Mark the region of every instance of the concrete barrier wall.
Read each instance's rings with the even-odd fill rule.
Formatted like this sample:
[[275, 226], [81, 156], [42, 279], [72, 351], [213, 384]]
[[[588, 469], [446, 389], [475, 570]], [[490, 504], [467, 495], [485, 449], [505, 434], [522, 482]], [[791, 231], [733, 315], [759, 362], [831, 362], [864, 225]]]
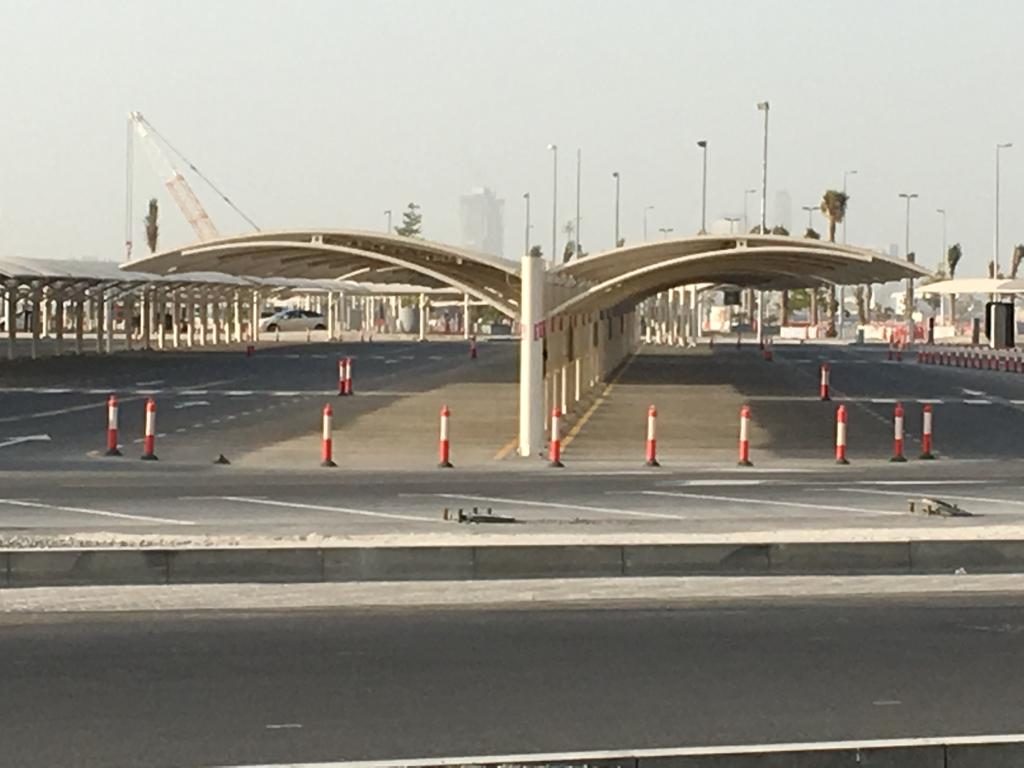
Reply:
[[951, 573], [962, 567], [970, 573], [1024, 573], [1024, 541], [925, 541], [909, 542], [635, 545], [543, 545], [356, 548], [177, 549], [15, 550], [0, 551], [0, 587], [86, 585], [226, 583], [298, 583], [372, 581], [695, 576], [784, 575], [854, 575]]

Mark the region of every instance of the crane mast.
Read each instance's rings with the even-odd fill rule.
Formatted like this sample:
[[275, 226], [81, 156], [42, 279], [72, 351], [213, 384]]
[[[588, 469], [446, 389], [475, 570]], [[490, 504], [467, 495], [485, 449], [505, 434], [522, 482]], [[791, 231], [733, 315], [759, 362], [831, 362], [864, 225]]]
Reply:
[[[162, 150], [157, 140], [158, 134], [139, 111], [134, 111], [129, 114], [129, 122], [147, 150], [147, 154], [154, 169], [161, 178], [166, 188], [201, 242], [219, 238], [219, 233], [207, 212], [182, 174], [170, 161]], [[130, 256], [131, 238], [129, 233], [126, 245]]]

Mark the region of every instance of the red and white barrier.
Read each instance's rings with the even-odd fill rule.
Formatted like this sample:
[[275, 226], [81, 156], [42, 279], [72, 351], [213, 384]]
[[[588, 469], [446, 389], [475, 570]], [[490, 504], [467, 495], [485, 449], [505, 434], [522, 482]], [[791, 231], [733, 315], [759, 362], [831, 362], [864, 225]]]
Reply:
[[323, 411], [322, 436], [321, 467], [335, 467], [337, 466], [333, 459], [333, 407], [329, 404], [325, 404]]
[[346, 389], [346, 358], [340, 358], [338, 361], [338, 396], [343, 396], [347, 394]]
[[770, 362], [773, 361], [773, 343], [771, 337], [768, 337], [765, 341], [763, 349], [763, 359]]
[[892, 462], [906, 462], [904, 451], [904, 409], [901, 403], [897, 403], [894, 408], [894, 435], [893, 454], [890, 460]]
[[660, 466], [656, 456], [656, 425], [657, 413], [656, 408], [653, 404], [649, 406], [647, 420], [646, 453], [646, 466], [652, 467], [656, 467]]
[[118, 416], [119, 408], [117, 396], [111, 393], [108, 400], [107, 449], [105, 455], [114, 457], [123, 455], [119, 448], [119, 437]]
[[156, 427], [156, 401], [152, 398], [148, 398], [145, 407], [145, 423], [142, 460], [148, 460], [153, 461], [158, 460], [155, 451]]
[[821, 401], [826, 401], [830, 400], [830, 365], [827, 363], [822, 363], [820, 370], [820, 388], [819, 392]]
[[450, 460], [450, 446], [449, 427], [450, 411], [447, 405], [443, 405], [440, 414], [439, 462], [438, 468], [452, 468], [453, 466]]
[[920, 458], [926, 460], [931, 460], [935, 458], [932, 452], [933, 435], [933, 411], [931, 403], [923, 405], [922, 424], [921, 451]]
[[741, 407], [740, 414], [739, 449], [739, 456], [738, 465], [746, 467], [753, 466], [750, 458], [749, 435], [749, 427], [751, 416], [751, 408], [746, 404]]
[[470, 340], [469, 355], [470, 359], [477, 359], [478, 354], [477, 351], [477, 343], [475, 337], [471, 337]]
[[343, 358], [344, 370], [344, 395], [353, 395], [353, 388], [352, 359], [348, 357]]
[[847, 440], [847, 411], [845, 405], [840, 405], [836, 412], [836, 430], [835, 463], [845, 465], [849, 463], [846, 456]]
[[564, 465], [561, 460], [561, 443], [560, 426], [562, 413], [559, 408], [555, 407], [552, 411], [551, 417], [550, 434], [549, 461], [549, 466], [554, 467], [563, 467]]

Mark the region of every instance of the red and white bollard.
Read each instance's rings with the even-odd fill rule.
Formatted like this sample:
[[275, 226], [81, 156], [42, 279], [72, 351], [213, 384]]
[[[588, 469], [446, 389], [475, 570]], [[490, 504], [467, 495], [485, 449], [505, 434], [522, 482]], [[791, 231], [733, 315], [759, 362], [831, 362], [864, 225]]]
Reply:
[[890, 460], [892, 462], [906, 462], [904, 451], [904, 409], [901, 403], [897, 403], [894, 408], [894, 435], [893, 454]]
[[656, 456], [656, 422], [657, 414], [655, 406], [653, 404], [649, 406], [647, 420], [646, 453], [646, 466], [653, 467], [659, 467], [660, 465]]
[[835, 463], [845, 465], [849, 463], [846, 456], [847, 440], [847, 411], [845, 405], [840, 405], [836, 412], [836, 430]]
[[749, 427], [751, 415], [751, 408], [746, 404], [741, 407], [740, 416], [739, 447], [739, 455], [738, 466], [749, 467], [753, 465], [750, 459], [749, 436]]
[[763, 356], [764, 360], [769, 362], [773, 361], [773, 343], [771, 337], [768, 337], [765, 342], [763, 350]]
[[145, 425], [142, 460], [154, 461], [158, 458], [155, 453], [156, 425], [156, 404], [154, 398], [148, 398], [145, 407]]
[[438, 468], [452, 468], [453, 466], [450, 460], [450, 450], [449, 427], [450, 411], [447, 405], [443, 405], [440, 414], [439, 464], [438, 462]]
[[345, 371], [344, 374], [344, 395], [352, 395], [353, 393], [352, 359], [349, 357], [344, 357], [343, 362]]
[[820, 370], [820, 401], [830, 401], [830, 365], [827, 363], [822, 363]]
[[108, 399], [107, 449], [105, 455], [108, 456], [123, 456], [119, 448], [118, 427], [118, 411], [119, 409], [117, 396], [112, 393]]
[[335, 467], [337, 466], [333, 459], [333, 407], [329, 404], [325, 404], [323, 411], [322, 438], [321, 467]]
[[347, 394], [346, 389], [346, 358], [340, 358], [338, 361], [338, 396], [343, 396]]
[[920, 458], [926, 460], [931, 460], [935, 458], [932, 452], [933, 416], [933, 411], [931, 403], [923, 405], [922, 422], [921, 451]]
[[561, 448], [560, 425], [562, 415], [560, 409], [557, 407], [553, 409], [551, 416], [549, 458], [549, 466], [554, 467], [563, 467], [564, 465], [561, 460]]
[[477, 345], [475, 337], [471, 337], [470, 340], [469, 355], [470, 359], [477, 359]]

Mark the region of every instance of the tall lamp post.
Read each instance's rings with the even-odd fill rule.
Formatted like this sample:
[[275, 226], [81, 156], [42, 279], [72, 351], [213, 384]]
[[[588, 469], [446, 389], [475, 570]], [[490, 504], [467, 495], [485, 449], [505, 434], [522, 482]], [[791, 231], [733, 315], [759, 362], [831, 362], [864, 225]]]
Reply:
[[735, 224], [741, 221], [741, 217], [725, 216], [724, 220], [728, 222], [730, 228], [729, 230], [732, 235], [735, 231]]
[[[843, 339], [845, 328], [845, 314], [844, 310], [845, 302], [845, 285], [839, 285], [839, 310], [838, 325], [839, 337]], [[857, 175], [858, 171], [854, 169], [852, 170], [845, 170], [843, 173], [843, 186], [842, 190], [845, 198], [848, 188], [848, 179], [850, 176]], [[842, 226], [842, 232], [843, 244], [847, 244], [847, 221], [848, 215], [844, 215]]]
[[643, 239], [646, 243], [648, 239], [648, 211], [654, 210], [655, 206], [649, 205], [644, 208], [643, 215]]
[[701, 205], [701, 225], [699, 234], [707, 234], [706, 223], [707, 193], [707, 148], [708, 144], [706, 140], [699, 140], [696, 145], [702, 150], [702, 182]]
[[392, 210], [387, 208], [384, 212], [386, 219], [386, 230], [387, 234], [391, 234], [392, 230]]
[[996, 160], [995, 187], [995, 221], [994, 244], [995, 253], [994, 256], [994, 277], [998, 277], [1000, 262], [1000, 159], [1001, 150], [1010, 148], [1014, 145], [1010, 142], [1006, 143], [996, 144], [995, 150]]
[[580, 228], [581, 216], [580, 212], [581, 198], [581, 165], [582, 151], [579, 147], [577, 150], [576, 197], [575, 234], [574, 257], [578, 259], [582, 253], [581, 246]]
[[530, 231], [531, 227], [530, 218], [530, 206], [531, 196], [529, 192], [526, 192], [522, 195], [525, 202], [525, 217], [524, 240], [524, 254], [529, 254], [530, 250]]
[[[757, 110], [764, 112], [763, 140], [760, 225], [762, 235], [767, 234], [767, 178], [768, 156], [768, 126], [770, 105], [768, 101], [764, 101], [757, 104]], [[757, 308], [757, 342], [762, 345], [764, 341], [763, 327], [764, 313], [764, 291], [758, 291]]]
[[[906, 201], [905, 232], [905, 256], [907, 260], [912, 262], [912, 254], [910, 250], [910, 221], [911, 201], [919, 196], [917, 193], [899, 193], [899, 197]], [[913, 278], [908, 276], [906, 287], [906, 306], [905, 311], [908, 329], [912, 322], [912, 318], [914, 291]]]
[[748, 211], [748, 199], [751, 194], [756, 194], [758, 190], [755, 187], [750, 189], [745, 189], [744, 192], [743, 217], [743, 229], [744, 233], [749, 232]]
[[663, 234], [663, 239], [667, 239], [670, 233], [674, 232], [674, 228], [670, 227], [662, 227], [658, 230]]
[[552, 245], [551, 258], [554, 263], [557, 263], [557, 206], [558, 156], [558, 149], [557, 145], [552, 143], [546, 147], [552, 152], [553, 162], [552, 211]]
[[615, 181], [615, 200], [614, 223], [614, 247], [619, 247], [620, 237], [620, 175], [617, 170], [611, 174]]
[[802, 210], [806, 211], [808, 213], [808, 217], [807, 228], [810, 229], [812, 228], [812, 221], [813, 213], [818, 210], [818, 206], [802, 206]]
[[[947, 258], [947, 221], [946, 223], [947, 213], [945, 208], [937, 208], [936, 211], [941, 217], [942, 221], [942, 248], [939, 263], [941, 268], [945, 263]], [[945, 309], [945, 299], [944, 295], [940, 295], [940, 318], [944, 323], [946, 314]], [[953, 276], [947, 276], [950, 278]]]

